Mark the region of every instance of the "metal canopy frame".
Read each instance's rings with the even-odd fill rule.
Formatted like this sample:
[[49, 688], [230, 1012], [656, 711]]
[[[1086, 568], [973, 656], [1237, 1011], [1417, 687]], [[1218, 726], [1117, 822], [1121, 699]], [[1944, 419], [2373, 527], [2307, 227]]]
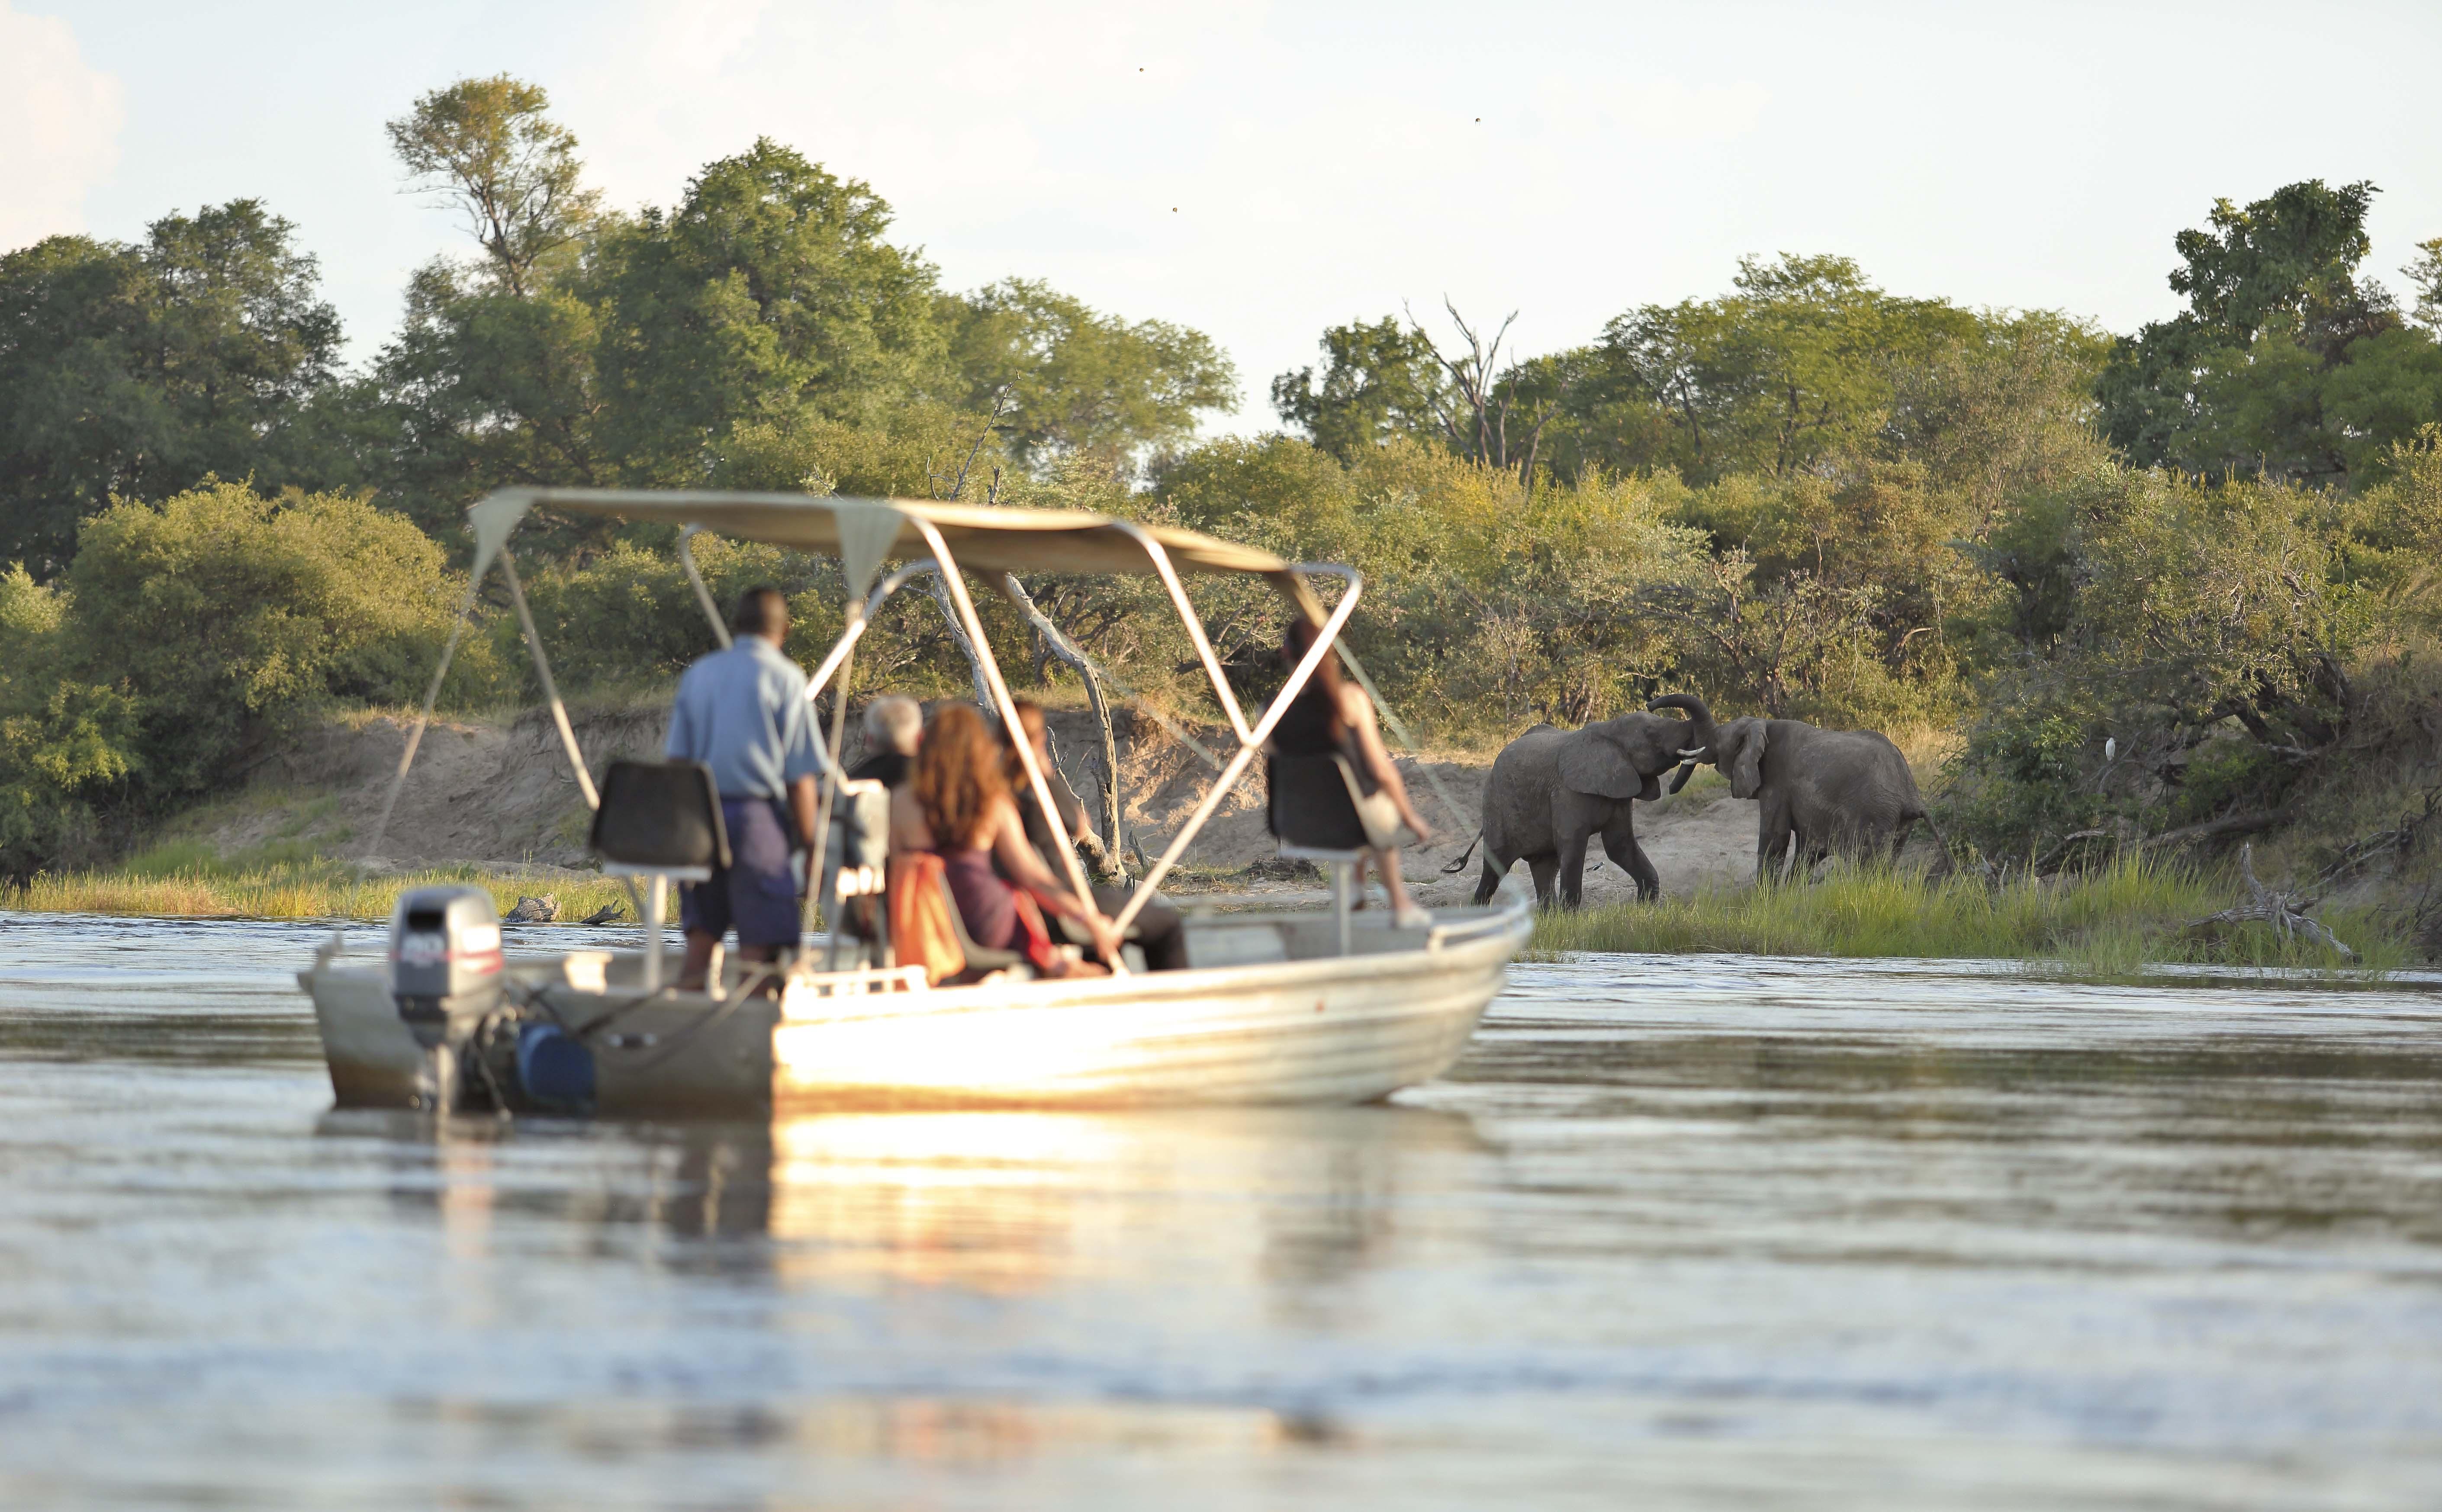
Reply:
[[[468, 509], [479, 545], [465, 600], [365, 855], [376, 851], [435, 703], [482, 579], [497, 559], [575, 781], [590, 810], [601, 804], [516, 572], [508, 537], [537, 504], [592, 514], [681, 523], [678, 556], [720, 644], [731, 645], [730, 632], [692, 556], [691, 537], [707, 530], [841, 557], [850, 582], [844, 628], [807, 683], [810, 701], [837, 678], [844, 689], [855, 648], [882, 604], [927, 572], [939, 574], [957, 625], [971, 640], [1003, 728], [1018, 728], [1013, 699], [988, 640], [949, 536], [994, 569], [1150, 573], [1163, 584], [1230, 726], [1236, 745], [1189, 818], [1148, 869], [1114, 922], [1124, 933], [1243, 774], [1336, 643], [1363, 592], [1361, 574], [1339, 564], [1294, 563], [1193, 533], [1077, 513], [761, 494], [515, 488], [498, 491]], [[1182, 553], [1194, 570], [1263, 575], [1321, 628], [1270, 704], [1250, 726], [1186, 592], [1173, 553]], [[1080, 898], [1091, 899], [1091, 887], [1030, 740], [1011, 741]], [[847, 699], [835, 698], [818, 811], [828, 816], [841, 781]], [[819, 824], [809, 862], [808, 908], [814, 906], [830, 825]], [[1316, 575], [1339, 578], [1345, 591], [1325, 614], [1307, 581]], [[903, 562], [860, 597], [865, 585], [890, 556]], [[912, 557], [910, 540], [930, 554]]]

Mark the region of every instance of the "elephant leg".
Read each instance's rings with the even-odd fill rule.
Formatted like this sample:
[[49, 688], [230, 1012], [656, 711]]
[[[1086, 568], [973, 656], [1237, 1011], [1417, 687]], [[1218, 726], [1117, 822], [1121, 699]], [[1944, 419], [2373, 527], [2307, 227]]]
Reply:
[[1583, 877], [1590, 836], [1584, 833], [1561, 835], [1558, 860], [1558, 879], [1561, 906], [1575, 910], [1582, 905]]
[[1639, 900], [1645, 902], [1656, 901], [1660, 895], [1658, 872], [1636, 840], [1631, 818], [1625, 812], [1619, 819], [1601, 832], [1604, 848], [1610, 859], [1634, 880]]
[[1756, 879], [1759, 884], [1768, 880], [1777, 881], [1786, 862], [1793, 835], [1790, 816], [1784, 804], [1768, 795], [1759, 807]]
[[1526, 857], [1536, 892], [1539, 908], [1549, 909], [1555, 905], [1555, 882], [1559, 870], [1558, 858], [1549, 853]]
[[1482, 857], [1479, 883], [1473, 898], [1474, 906], [1485, 906], [1495, 897], [1514, 860], [1499, 858], [1487, 846]]

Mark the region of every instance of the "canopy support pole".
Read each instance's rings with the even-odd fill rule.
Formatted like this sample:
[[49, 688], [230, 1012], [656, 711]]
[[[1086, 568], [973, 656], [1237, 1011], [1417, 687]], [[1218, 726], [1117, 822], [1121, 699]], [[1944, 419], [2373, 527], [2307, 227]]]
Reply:
[[1216, 697], [1242, 744], [1250, 738], [1248, 727], [1202, 625], [1165, 550], [1151, 534], [1133, 522], [1114, 519], [1113, 525], [1135, 539], [1154, 565], [1213, 685]]
[[[1049, 831], [1056, 839], [1069, 880], [1080, 902], [1090, 910], [1094, 905], [1092, 889], [1030, 740], [1026, 739], [1010, 692], [994, 658], [963, 579], [939, 530], [929, 520], [911, 517], [939, 566], [939, 576], [976, 651], [976, 668], [987, 680], [1012, 750], [1016, 753]], [[1125, 963], [1115, 959], [1110, 964], [1115, 975], [1126, 975]]]
[[[853, 651], [864, 627], [864, 604], [851, 596], [845, 604], [846, 628], [823, 673], [827, 683], [835, 669], [839, 683], [834, 693], [829, 759], [822, 774], [816, 811], [815, 833], [809, 837], [806, 886], [801, 912], [801, 938], [811, 931], [822, 900], [824, 872], [834, 808], [844, 775], [844, 740], [848, 695], [853, 674]], [[834, 917], [824, 920], [831, 932], [834, 956], [840, 921]], [[818, 685], [810, 679], [807, 699], [811, 703]]]
[[473, 609], [481, 580], [470, 575], [466, 591], [452, 622], [450, 632], [416, 720], [409, 734], [371, 839], [359, 855], [350, 890], [340, 913], [341, 924], [335, 929], [335, 948], [344, 948], [344, 922], [352, 916], [354, 903], [370, 860], [378, 853], [411, 765], [437, 703], [437, 700]]
[[721, 615], [694, 558], [691, 548], [692, 537], [703, 530], [701, 525], [688, 525], [678, 537], [677, 551], [686, 575], [718, 642], [724, 650], [730, 648], [733, 643], [731, 630]]
[[516, 570], [511, 550], [504, 543], [499, 558], [535, 666], [578, 786], [590, 810], [599, 811], [600, 797], [587, 768], [571, 721], [549, 667], [547, 659]]
[[[1153, 893], [1265, 743], [1289, 705], [1303, 689], [1323, 658], [1333, 654], [1337, 636], [1354, 610], [1362, 591], [1361, 576], [1353, 570], [1339, 569], [1345, 574], [1348, 589], [1330, 611], [1321, 629], [1253, 731], [1242, 730], [1240, 746], [1188, 820], [1149, 870], [1115, 922], [1123, 932], [1152, 898]], [[1200, 632], [1195, 639], [1209, 669], [1217, 682], [1223, 674]]]

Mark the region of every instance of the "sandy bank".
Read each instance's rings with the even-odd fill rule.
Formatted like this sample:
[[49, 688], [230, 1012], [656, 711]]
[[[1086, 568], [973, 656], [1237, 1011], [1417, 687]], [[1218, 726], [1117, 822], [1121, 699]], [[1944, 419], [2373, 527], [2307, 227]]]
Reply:
[[[592, 867], [584, 843], [588, 815], [548, 717], [534, 712], [508, 721], [437, 721], [428, 732], [376, 854], [367, 856], [385, 794], [404, 746], [409, 721], [386, 715], [327, 725], [259, 764], [246, 791], [179, 820], [158, 841], [231, 860], [368, 859], [381, 871], [464, 864], [542, 875]], [[1668, 894], [1744, 880], [1751, 866], [1756, 806], [1728, 797], [1717, 778], [1704, 772], [1680, 796], [1638, 807], [1638, 830]], [[1122, 842], [1157, 856], [1197, 803], [1212, 774], [1199, 756], [1147, 720], [1130, 720], [1119, 743]], [[1454, 878], [1440, 875], [1474, 835], [1488, 762], [1401, 763], [1425, 815], [1441, 832], [1438, 844], [1409, 853], [1405, 869], [1433, 902], [1460, 902], [1474, 888], [1475, 865]], [[1264, 820], [1264, 784], [1259, 769], [1243, 779], [1187, 852], [1179, 885], [1305, 893], [1298, 884], [1234, 875], [1275, 853]], [[657, 757], [666, 717], [654, 707], [578, 713], [577, 736], [595, 772], [618, 756]], [[1054, 712], [1054, 743], [1070, 782], [1099, 815], [1104, 784], [1098, 738], [1083, 713]], [[1585, 878], [1590, 901], [1633, 892], [1626, 874], [1597, 858]], [[1199, 734], [1208, 749], [1222, 749], [1208, 730]]]

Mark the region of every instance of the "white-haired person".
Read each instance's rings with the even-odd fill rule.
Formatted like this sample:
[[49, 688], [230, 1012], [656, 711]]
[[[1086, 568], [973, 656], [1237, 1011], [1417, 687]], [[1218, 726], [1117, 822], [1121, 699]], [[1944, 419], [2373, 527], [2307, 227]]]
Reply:
[[864, 711], [862, 721], [867, 754], [847, 773], [850, 780], [877, 780], [894, 790], [906, 782], [923, 732], [924, 719], [921, 707], [914, 699], [890, 694], [873, 701]]

